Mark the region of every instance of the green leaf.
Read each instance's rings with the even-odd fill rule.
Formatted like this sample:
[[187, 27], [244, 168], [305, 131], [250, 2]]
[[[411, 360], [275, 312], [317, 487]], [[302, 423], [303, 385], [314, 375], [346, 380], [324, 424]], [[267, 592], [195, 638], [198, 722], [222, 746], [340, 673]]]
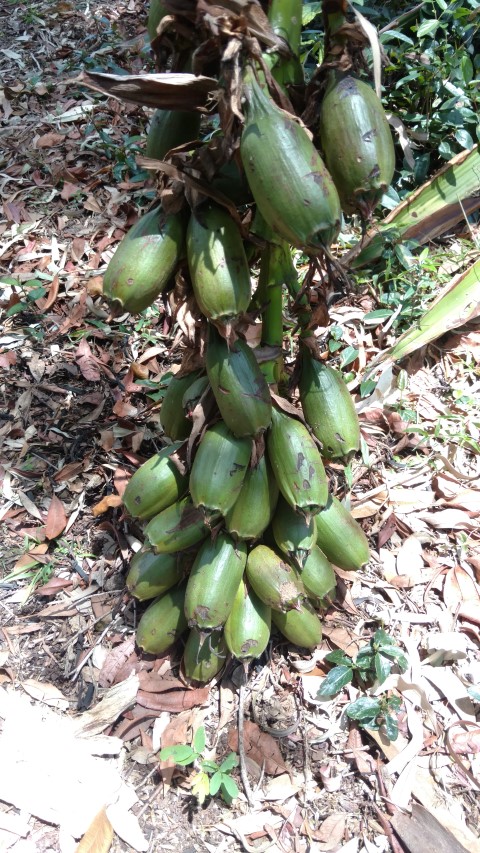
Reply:
[[338, 665], [342, 665], [351, 666], [353, 662], [351, 658], [346, 655], [342, 650], [336, 650], [327, 654], [324, 659], [328, 662], [334, 663]]
[[208, 775], [204, 772], [200, 772], [195, 775], [192, 781], [191, 793], [196, 797], [200, 804], [203, 804], [210, 791], [210, 781]]
[[359, 354], [358, 348], [352, 346], [348, 346], [343, 351], [341, 355], [341, 362], [340, 366], [343, 368], [354, 362], [357, 358]]
[[356, 667], [362, 670], [366, 670], [374, 667], [374, 652], [370, 646], [366, 646], [358, 652], [355, 662]]
[[181, 744], [179, 745], [169, 746], [162, 749], [159, 754], [160, 760], [165, 760], [172, 757], [178, 765], [185, 766], [194, 762], [198, 754], [193, 750], [191, 746]]
[[467, 691], [469, 696], [473, 699], [474, 702], [476, 702], [480, 703], [480, 689], [479, 689], [475, 687], [469, 687]]
[[201, 725], [196, 731], [194, 735], [192, 745], [196, 752], [200, 754], [205, 750], [206, 742], [205, 728]]
[[375, 672], [379, 683], [382, 684], [386, 679], [391, 672], [392, 664], [391, 660], [385, 657], [381, 653], [377, 653], [374, 658], [375, 668]]
[[393, 314], [392, 310], [388, 309], [378, 309], [373, 311], [368, 312], [364, 317], [364, 322], [371, 324], [376, 323], [381, 320], [388, 319]]
[[470, 133], [464, 128], [459, 128], [455, 133], [455, 138], [462, 147], [466, 149], [472, 149], [475, 144]]
[[321, 14], [321, 2], [312, 2], [308, 3], [304, 3], [302, 9], [302, 26], [307, 26], [317, 15]]
[[380, 651], [382, 655], [390, 657], [394, 659], [401, 672], [405, 672], [408, 667], [408, 660], [403, 651], [397, 648], [392, 647], [390, 648], [386, 647], [382, 647]]
[[6, 317], [12, 316], [18, 313], [20, 313], [28, 308], [27, 303], [23, 302], [19, 302], [9, 307], [6, 312]]
[[239, 793], [238, 787], [235, 781], [232, 777], [227, 774], [222, 774], [222, 787], [223, 791], [227, 794], [229, 798], [233, 799], [237, 797]]
[[238, 756], [232, 752], [227, 757], [220, 766], [220, 772], [226, 773], [231, 770], [238, 765]]
[[324, 680], [317, 694], [318, 697], [327, 697], [332, 696], [339, 692], [345, 686], [352, 681], [353, 673], [350, 666], [337, 666], [330, 671]]
[[375, 631], [373, 638], [373, 643], [377, 646], [396, 646], [397, 644], [395, 638], [389, 635], [384, 629], [380, 628]]
[[421, 38], [425, 36], [431, 36], [435, 34], [440, 24], [439, 20], [434, 19], [430, 20], [423, 21], [419, 26], [417, 30], [417, 37]]
[[388, 706], [390, 709], [397, 710], [401, 707], [402, 701], [401, 697], [395, 696], [391, 696], [387, 701]]
[[216, 772], [219, 768], [218, 764], [213, 761], [206, 759], [205, 759], [201, 761], [201, 765], [202, 769], [211, 774]]
[[369, 697], [361, 697], [348, 706], [346, 712], [349, 717], [360, 722], [367, 720], [375, 720], [381, 710], [380, 699]]
[[223, 774], [218, 770], [210, 779], [210, 793], [213, 797], [218, 792], [223, 781]]
[[391, 715], [387, 713], [385, 716], [384, 724], [387, 736], [390, 741], [395, 741], [398, 737], [398, 722], [396, 718]]

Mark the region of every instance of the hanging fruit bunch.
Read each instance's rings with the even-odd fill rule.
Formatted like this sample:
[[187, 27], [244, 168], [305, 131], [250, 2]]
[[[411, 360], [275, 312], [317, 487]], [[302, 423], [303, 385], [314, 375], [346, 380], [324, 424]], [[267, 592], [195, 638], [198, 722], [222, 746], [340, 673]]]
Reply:
[[[299, 0], [271, 0], [268, 17], [257, 3], [197, 4], [195, 0], [152, 0], [148, 30], [161, 72], [165, 56], [179, 81], [178, 110], [151, 83], [142, 103], [158, 102], [147, 141], [147, 165], [158, 173], [159, 199], [121, 242], [104, 276], [104, 294], [114, 313], [140, 312], [166, 290], [175, 313], [187, 305], [194, 322], [184, 328], [184, 361], [168, 386], [159, 414], [165, 446], [133, 474], [124, 493], [125, 511], [145, 524], [145, 545], [132, 559], [126, 586], [139, 601], [151, 601], [137, 625], [137, 645], [147, 653], [160, 654], [187, 631], [182, 670], [188, 679], [206, 682], [220, 670], [228, 653], [245, 662], [259, 656], [268, 645], [272, 623], [292, 644], [311, 649], [322, 640], [321, 612], [335, 592], [335, 566], [346, 571], [357, 571], [369, 561], [369, 549], [363, 530], [329, 488], [328, 463], [346, 462], [359, 450], [360, 432], [355, 407], [340, 371], [320, 358], [311, 301], [313, 274], [321, 263], [325, 279], [339, 273], [330, 248], [340, 232], [342, 212], [368, 218], [392, 179], [394, 160], [392, 140], [379, 98], [365, 78], [362, 50], [367, 41], [360, 27], [347, 19], [343, 1], [325, 4], [325, 59], [306, 88], [299, 58], [302, 4]], [[294, 370], [286, 368], [283, 358], [285, 311], [294, 318], [297, 358]], [[310, 270], [301, 284], [292, 261], [292, 246], [310, 257]], [[190, 87], [210, 79], [210, 98], [199, 104], [198, 86], [189, 102]], [[259, 346], [251, 347], [252, 329], [260, 329]]]

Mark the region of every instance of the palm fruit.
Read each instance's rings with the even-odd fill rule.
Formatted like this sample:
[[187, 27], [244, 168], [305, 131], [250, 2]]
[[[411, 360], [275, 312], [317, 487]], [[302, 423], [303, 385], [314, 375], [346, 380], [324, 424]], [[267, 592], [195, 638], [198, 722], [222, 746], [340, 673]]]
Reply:
[[212, 326], [210, 329], [205, 362], [208, 375], [217, 404], [224, 421], [233, 434], [239, 437], [248, 436], [255, 437], [269, 427], [271, 420], [271, 400], [268, 385], [259, 367], [253, 351], [243, 340], [239, 339], [230, 347]]
[[152, 41], [156, 38], [158, 25], [164, 16], [165, 17], [168, 13], [161, 0], [150, 0], [147, 29], [150, 41]]
[[107, 268], [103, 281], [103, 294], [114, 314], [118, 315], [124, 312], [137, 313], [152, 305], [169, 283], [183, 253], [184, 247], [184, 223], [182, 214], [165, 214], [160, 206], [158, 206], [140, 218], [125, 236], [119, 245]]
[[[170, 506], [157, 515], [150, 521], [145, 529], [146, 538], [157, 553], [167, 553], [171, 554], [188, 548], [201, 542], [210, 533], [210, 527], [206, 524], [204, 512], [193, 505], [192, 500], [188, 496]], [[216, 519], [212, 517], [212, 522]]]
[[191, 628], [185, 647], [183, 655], [183, 668], [185, 676], [190, 680], [206, 683], [212, 679], [223, 668], [228, 651], [222, 631], [217, 631], [206, 634]]
[[270, 638], [271, 618], [271, 610], [242, 579], [237, 591], [232, 609], [226, 621], [224, 631], [226, 643], [229, 650], [237, 659], [245, 661], [260, 657], [267, 647]]
[[236, 224], [225, 208], [210, 202], [200, 206], [191, 217], [188, 225], [186, 241], [188, 262], [194, 294], [201, 311], [209, 320], [227, 324], [246, 311], [250, 301], [251, 291], [250, 272], [241, 235]]
[[250, 71], [244, 77], [245, 111], [245, 122], [240, 145], [240, 152], [247, 179], [255, 201], [266, 222], [279, 236], [298, 247], [314, 252], [329, 246], [339, 233], [341, 218], [340, 202], [334, 183], [306, 130], [295, 118], [278, 107], [263, 91]]
[[320, 454], [313, 440], [305, 426], [295, 419], [276, 409], [272, 409], [272, 424], [267, 436], [267, 444], [269, 459], [281, 493], [289, 505], [295, 510], [307, 516], [316, 513], [325, 506], [328, 498], [328, 489], [326, 475]]
[[188, 487], [188, 474], [182, 474], [178, 467], [172, 459], [172, 455], [179, 449], [182, 443], [178, 442], [162, 449], [148, 460], [134, 473], [128, 483], [123, 496], [123, 503], [129, 514], [135, 518], [144, 519], [149, 519], [181, 498], [185, 493]]
[[360, 432], [359, 421], [351, 395], [339, 371], [313, 358], [305, 347], [302, 358], [302, 369], [299, 387], [301, 404], [305, 418], [322, 447], [322, 455], [328, 459], [347, 458], [360, 448]]
[[138, 625], [136, 635], [136, 643], [145, 653], [160, 655], [173, 644], [188, 627], [184, 611], [184, 601], [186, 584], [184, 583], [169, 590], [162, 596], [153, 601], [142, 616]]
[[237, 538], [247, 540], [259, 538], [270, 522], [275, 511], [278, 497], [278, 487], [268, 462], [264, 454], [255, 467], [248, 469], [239, 495], [235, 503], [224, 518], [227, 530]]
[[199, 377], [199, 371], [195, 371], [179, 377], [174, 375], [170, 381], [163, 398], [160, 413], [160, 423], [166, 436], [175, 441], [181, 441], [187, 438], [191, 430], [191, 422], [186, 418], [182, 403], [184, 396]]
[[126, 580], [126, 587], [133, 596], [141, 601], [156, 598], [181, 581], [184, 575], [182, 561], [177, 554], [156, 554], [150, 549], [146, 550], [142, 549], [132, 557]]
[[162, 160], [170, 150], [197, 138], [200, 128], [200, 114], [194, 111], [190, 112], [178, 110], [164, 110], [158, 109], [153, 114], [147, 137], [145, 153], [147, 157]]
[[182, 407], [185, 412], [187, 418], [191, 417], [193, 411], [209, 385], [208, 377], [205, 376], [201, 376], [189, 385], [182, 398]]
[[265, 545], [258, 545], [249, 553], [246, 568], [246, 576], [253, 589], [261, 600], [274, 610], [284, 611], [299, 607], [300, 603], [306, 595], [304, 588], [297, 572], [293, 566], [283, 561], [275, 552]]
[[272, 531], [277, 547], [301, 568], [304, 564], [312, 548], [316, 542], [316, 533], [315, 518], [311, 516], [307, 517], [295, 511], [284, 499], [280, 497], [272, 523]]
[[190, 472], [190, 492], [195, 507], [202, 507], [208, 514], [218, 512], [225, 516], [237, 500], [247, 471], [251, 452], [251, 443], [247, 438], [235, 438], [222, 421], [206, 431], [198, 449]]
[[333, 496], [329, 496], [326, 507], [316, 516], [317, 538], [317, 544], [329, 561], [339, 568], [348, 571], [354, 571], [363, 567], [369, 560], [370, 556], [368, 542], [362, 528], [340, 501]]
[[301, 572], [301, 579], [304, 587], [310, 599], [316, 604], [320, 604], [324, 598], [335, 590], [336, 584], [336, 578], [332, 566], [318, 546], [315, 545], [308, 556]]
[[319, 645], [322, 639], [322, 628], [321, 623], [312, 605], [309, 601], [305, 601], [298, 610], [291, 610], [285, 613], [272, 611], [272, 620], [275, 625], [288, 640], [298, 646], [312, 649]]
[[321, 107], [319, 121], [319, 136], [325, 159], [338, 191], [343, 210], [347, 213], [360, 213], [365, 219], [369, 219], [373, 210], [392, 180], [395, 164], [395, 155], [391, 132], [380, 100], [373, 89], [366, 83], [350, 75], [332, 71]]
[[205, 542], [198, 552], [188, 580], [185, 598], [185, 613], [189, 626], [205, 631], [217, 629], [224, 624], [233, 606], [237, 589], [245, 569], [247, 549], [244, 542], [236, 542], [225, 533], [220, 533], [214, 540]]

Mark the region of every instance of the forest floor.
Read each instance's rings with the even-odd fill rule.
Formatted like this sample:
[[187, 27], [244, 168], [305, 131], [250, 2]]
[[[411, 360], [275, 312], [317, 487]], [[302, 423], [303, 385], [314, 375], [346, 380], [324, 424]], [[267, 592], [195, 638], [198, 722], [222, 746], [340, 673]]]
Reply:
[[[214, 685], [190, 690], [179, 677], [180, 648], [157, 660], [139, 656], [133, 641], [138, 610], [123, 586], [130, 558], [142, 541], [142, 529], [122, 512], [121, 497], [130, 473], [160, 445], [159, 379], [181, 359], [168, 299], [138, 318], [111, 318], [100, 296], [103, 272], [119, 240], [156, 195], [152, 179], [134, 164], [149, 120], [149, 111], [95, 94], [74, 82], [80, 69], [137, 72], [153, 67], [144, 31], [145, 10], [138, 0], [112, 5], [20, 0], [0, 8], [0, 184], [4, 208], [0, 220], [0, 448], [0, 851], [72, 851], [90, 825], [83, 850], [268, 851], [283, 853], [421, 851], [429, 833], [439, 851], [478, 850], [480, 730], [473, 688], [479, 684], [480, 546], [479, 534], [480, 332], [474, 322], [404, 360], [408, 388], [400, 392], [392, 367], [385, 370], [374, 394], [359, 403], [364, 443], [362, 456], [351, 464], [349, 489], [338, 465], [328, 470], [341, 498], [348, 492], [353, 512], [369, 537], [373, 557], [367, 569], [353, 576], [339, 570], [337, 598], [325, 616], [324, 643], [313, 653], [303, 653], [276, 638], [248, 678], [244, 751], [257, 802], [251, 810], [242, 791], [230, 808], [216, 795], [200, 807], [192, 793], [193, 772], [158, 760], [159, 746], [191, 743], [193, 731], [205, 726], [209, 757], [219, 761], [236, 748], [238, 690], [244, 670], [231, 662]], [[368, 694], [401, 697], [396, 741], [351, 723], [345, 711], [360, 691], [350, 684], [333, 699], [316, 696], [328, 669], [323, 658], [334, 648], [353, 656], [381, 626], [407, 656], [408, 668]], [[378, 334], [363, 319], [376, 305], [373, 289], [363, 284], [352, 296], [335, 303], [329, 317], [359, 354], [354, 369], [359, 377], [379, 349]], [[456, 233], [444, 242], [444, 276], [453, 275], [478, 254], [471, 233]]]

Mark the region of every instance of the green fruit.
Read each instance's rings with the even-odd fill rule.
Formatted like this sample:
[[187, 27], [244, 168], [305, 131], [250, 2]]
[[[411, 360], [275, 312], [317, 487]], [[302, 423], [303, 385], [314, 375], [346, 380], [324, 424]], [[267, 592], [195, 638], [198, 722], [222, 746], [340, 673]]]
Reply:
[[161, 207], [157, 206], [139, 219], [122, 240], [109, 264], [103, 280], [103, 295], [108, 302], [112, 311], [116, 315], [126, 312], [137, 313], [152, 305], [163, 290], [167, 287], [182, 256], [184, 248], [184, 227], [182, 214], [165, 214]]
[[249, 553], [246, 568], [246, 576], [253, 589], [260, 599], [274, 610], [286, 611], [298, 607], [305, 596], [305, 591], [299, 576], [294, 567], [284, 561], [272, 550], [264, 545], [258, 545]]
[[165, 651], [178, 639], [188, 626], [184, 613], [184, 602], [186, 583], [170, 589], [162, 596], [153, 601], [142, 616], [138, 625], [136, 635], [136, 643], [145, 653], [160, 655]]
[[187, 438], [191, 430], [191, 422], [187, 419], [182, 405], [184, 396], [199, 377], [199, 371], [194, 371], [182, 376], [173, 375], [169, 383], [162, 401], [160, 413], [160, 423], [165, 434], [174, 441], [181, 441]]
[[188, 548], [197, 544], [207, 537], [211, 528], [206, 524], [204, 512], [193, 505], [190, 497], [186, 497], [170, 506], [157, 515], [150, 521], [145, 529], [145, 534], [153, 549], [158, 553], [174, 553]]
[[244, 438], [237, 438], [229, 431], [224, 423], [220, 422], [206, 431], [195, 456], [190, 475], [190, 493], [195, 506], [204, 508], [207, 513], [218, 512], [225, 516], [238, 498], [248, 467], [251, 451], [251, 442]]
[[219, 628], [224, 624], [232, 608], [239, 583], [245, 569], [246, 559], [246, 547], [244, 542], [235, 542], [229, 535], [221, 533], [212, 541], [207, 541], [201, 548], [195, 560], [188, 580], [185, 598], [185, 613], [189, 626], [206, 631]]
[[319, 645], [322, 639], [322, 628], [321, 623], [310, 602], [306, 601], [298, 610], [291, 610], [286, 613], [272, 611], [272, 620], [275, 625], [288, 640], [298, 646], [310, 649], [312, 649]]
[[255, 467], [248, 469], [239, 495], [235, 503], [225, 517], [225, 524], [228, 531], [238, 538], [246, 540], [259, 538], [271, 521], [278, 500], [278, 487], [268, 462], [264, 454]]
[[197, 138], [200, 128], [201, 117], [198, 112], [189, 112], [178, 110], [163, 110], [159, 109], [154, 112], [147, 137], [145, 155], [150, 158], [162, 160], [170, 150]]
[[165, 17], [169, 13], [160, 0], [150, 0], [147, 29], [150, 40], [151, 42], [156, 38], [158, 25], [164, 16]]
[[339, 233], [341, 218], [339, 198], [331, 177], [305, 129], [291, 116], [276, 105], [261, 88], [250, 71], [244, 78], [245, 110], [245, 122], [240, 145], [240, 153], [249, 185], [256, 203], [267, 224], [282, 238], [300, 248], [315, 252], [330, 245]]
[[339, 371], [316, 360], [304, 349], [302, 360], [302, 370], [299, 388], [302, 407], [305, 418], [322, 447], [322, 455], [328, 459], [348, 458], [360, 448], [360, 431], [359, 422], [352, 397]]
[[287, 502], [293, 509], [306, 515], [314, 514], [324, 507], [328, 498], [328, 489], [326, 476], [321, 457], [313, 439], [304, 425], [295, 419], [276, 409], [272, 409], [272, 425], [267, 435], [267, 445], [270, 462], [281, 493]]
[[184, 573], [182, 561], [177, 554], [156, 554], [151, 550], [142, 550], [132, 557], [126, 580], [127, 589], [136, 598], [141, 601], [151, 599], [161, 595], [182, 580]]
[[186, 414], [187, 418], [191, 416], [198, 403], [206, 390], [209, 386], [209, 381], [207, 376], [201, 376], [190, 384], [182, 398], [182, 407]]
[[202, 313], [210, 320], [226, 324], [232, 322], [247, 310], [250, 301], [251, 291], [250, 272], [241, 235], [236, 224], [225, 208], [212, 203], [204, 203], [192, 215], [188, 226], [186, 242], [188, 263], [195, 297]]
[[326, 507], [316, 516], [317, 538], [317, 544], [332, 564], [346, 571], [355, 571], [367, 564], [370, 558], [368, 542], [363, 530], [347, 509], [334, 497], [330, 495]]
[[331, 72], [329, 84], [321, 106], [319, 126], [319, 135], [327, 166], [332, 176], [339, 194], [343, 210], [347, 213], [359, 213], [364, 219], [370, 219], [372, 212], [391, 182], [395, 166], [395, 155], [391, 132], [380, 100], [368, 84], [350, 75], [345, 75], [340, 72]]
[[186, 678], [190, 680], [205, 683], [211, 680], [223, 668], [228, 652], [222, 630], [206, 634], [191, 628], [185, 647], [183, 657], [183, 668]]
[[206, 357], [206, 369], [219, 410], [228, 428], [237, 436], [256, 436], [269, 427], [271, 420], [271, 400], [268, 385], [259, 367], [253, 351], [243, 340], [238, 339], [230, 347], [212, 326], [209, 333]]
[[182, 444], [178, 442], [163, 449], [148, 460], [134, 473], [128, 483], [123, 496], [123, 503], [129, 514], [135, 518], [144, 519], [149, 519], [181, 498], [188, 488], [188, 474], [182, 474], [172, 458]]
[[277, 547], [300, 567], [302, 567], [316, 541], [316, 533], [315, 518], [295, 511], [284, 499], [280, 497], [272, 523], [272, 531]]
[[226, 643], [229, 650], [237, 659], [245, 661], [260, 657], [267, 647], [270, 638], [271, 618], [271, 608], [262, 602], [253, 590], [242, 579], [237, 591], [232, 609], [226, 621], [224, 630]]
[[335, 590], [336, 584], [336, 578], [332, 566], [318, 546], [315, 545], [308, 556], [301, 572], [301, 579], [304, 587], [309, 597], [315, 604], [319, 604], [324, 598]]

